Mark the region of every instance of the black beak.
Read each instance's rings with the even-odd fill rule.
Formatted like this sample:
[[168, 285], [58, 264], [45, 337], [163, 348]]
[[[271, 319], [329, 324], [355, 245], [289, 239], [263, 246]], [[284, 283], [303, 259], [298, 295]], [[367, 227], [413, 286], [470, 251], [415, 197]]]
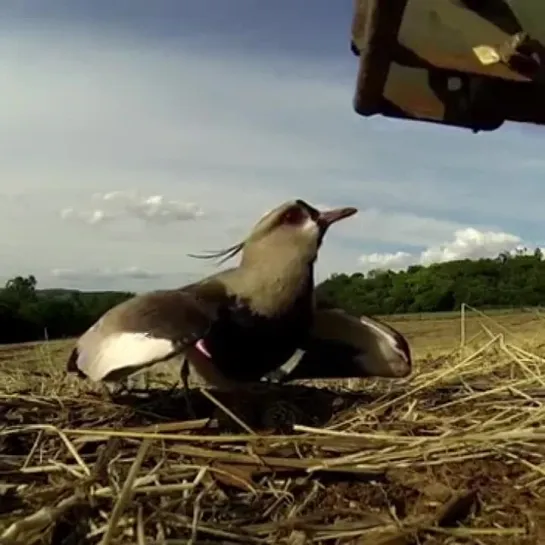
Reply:
[[319, 212], [319, 217], [318, 215], [317, 221], [324, 231], [331, 225], [345, 218], [347, 218], [357, 213], [358, 209], [351, 207], [346, 207]]
[[310, 216], [319, 226], [323, 236], [327, 230], [332, 224], [356, 214], [359, 211], [353, 207], [346, 207], [328, 210], [324, 211], [320, 211], [311, 206], [303, 200], [298, 199], [296, 202], [307, 210]]

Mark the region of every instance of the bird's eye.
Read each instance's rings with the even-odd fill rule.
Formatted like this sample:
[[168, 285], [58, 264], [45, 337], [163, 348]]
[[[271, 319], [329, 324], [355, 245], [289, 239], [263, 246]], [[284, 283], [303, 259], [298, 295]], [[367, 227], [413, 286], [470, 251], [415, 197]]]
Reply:
[[282, 222], [286, 224], [297, 224], [302, 222], [304, 218], [304, 214], [303, 210], [299, 207], [294, 207], [289, 209], [283, 214], [282, 218]]

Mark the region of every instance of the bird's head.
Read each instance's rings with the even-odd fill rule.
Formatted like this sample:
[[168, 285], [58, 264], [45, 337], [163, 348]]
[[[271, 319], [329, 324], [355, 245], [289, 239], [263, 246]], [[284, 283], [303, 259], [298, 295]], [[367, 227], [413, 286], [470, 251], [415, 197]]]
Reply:
[[316, 258], [326, 232], [332, 224], [357, 213], [357, 208], [347, 207], [320, 211], [303, 200], [298, 199], [291, 201], [285, 202], [265, 214], [254, 226], [244, 241], [225, 250], [211, 254], [205, 257], [222, 257], [227, 260], [242, 251], [242, 263], [249, 263], [268, 259], [282, 254], [292, 257], [296, 255], [311, 264]]

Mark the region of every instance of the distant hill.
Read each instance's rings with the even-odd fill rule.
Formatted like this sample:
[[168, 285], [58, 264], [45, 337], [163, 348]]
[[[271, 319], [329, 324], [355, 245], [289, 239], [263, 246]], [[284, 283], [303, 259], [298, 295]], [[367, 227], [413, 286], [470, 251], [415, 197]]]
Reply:
[[45, 288], [43, 289], [36, 289], [37, 296], [54, 297], [72, 296], [70, 295], [78, 294], [83, 297], [88, 296], [100, 297], [101, 296], [123, 296], [131, 292], [127, 292], [108, 290], [83, 290], [63, 288]]

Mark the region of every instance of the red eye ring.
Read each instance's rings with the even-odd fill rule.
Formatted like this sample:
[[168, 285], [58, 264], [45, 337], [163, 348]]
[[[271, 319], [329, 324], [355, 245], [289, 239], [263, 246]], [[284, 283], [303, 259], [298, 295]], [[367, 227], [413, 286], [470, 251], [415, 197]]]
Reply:
[[300, 207], [293, 207], [288, 210], [283, 214], [282, 218], [282, 222], [288, 224], [292, 224], [292, 225], [301, 223], [304, 218], [304, 214]]

